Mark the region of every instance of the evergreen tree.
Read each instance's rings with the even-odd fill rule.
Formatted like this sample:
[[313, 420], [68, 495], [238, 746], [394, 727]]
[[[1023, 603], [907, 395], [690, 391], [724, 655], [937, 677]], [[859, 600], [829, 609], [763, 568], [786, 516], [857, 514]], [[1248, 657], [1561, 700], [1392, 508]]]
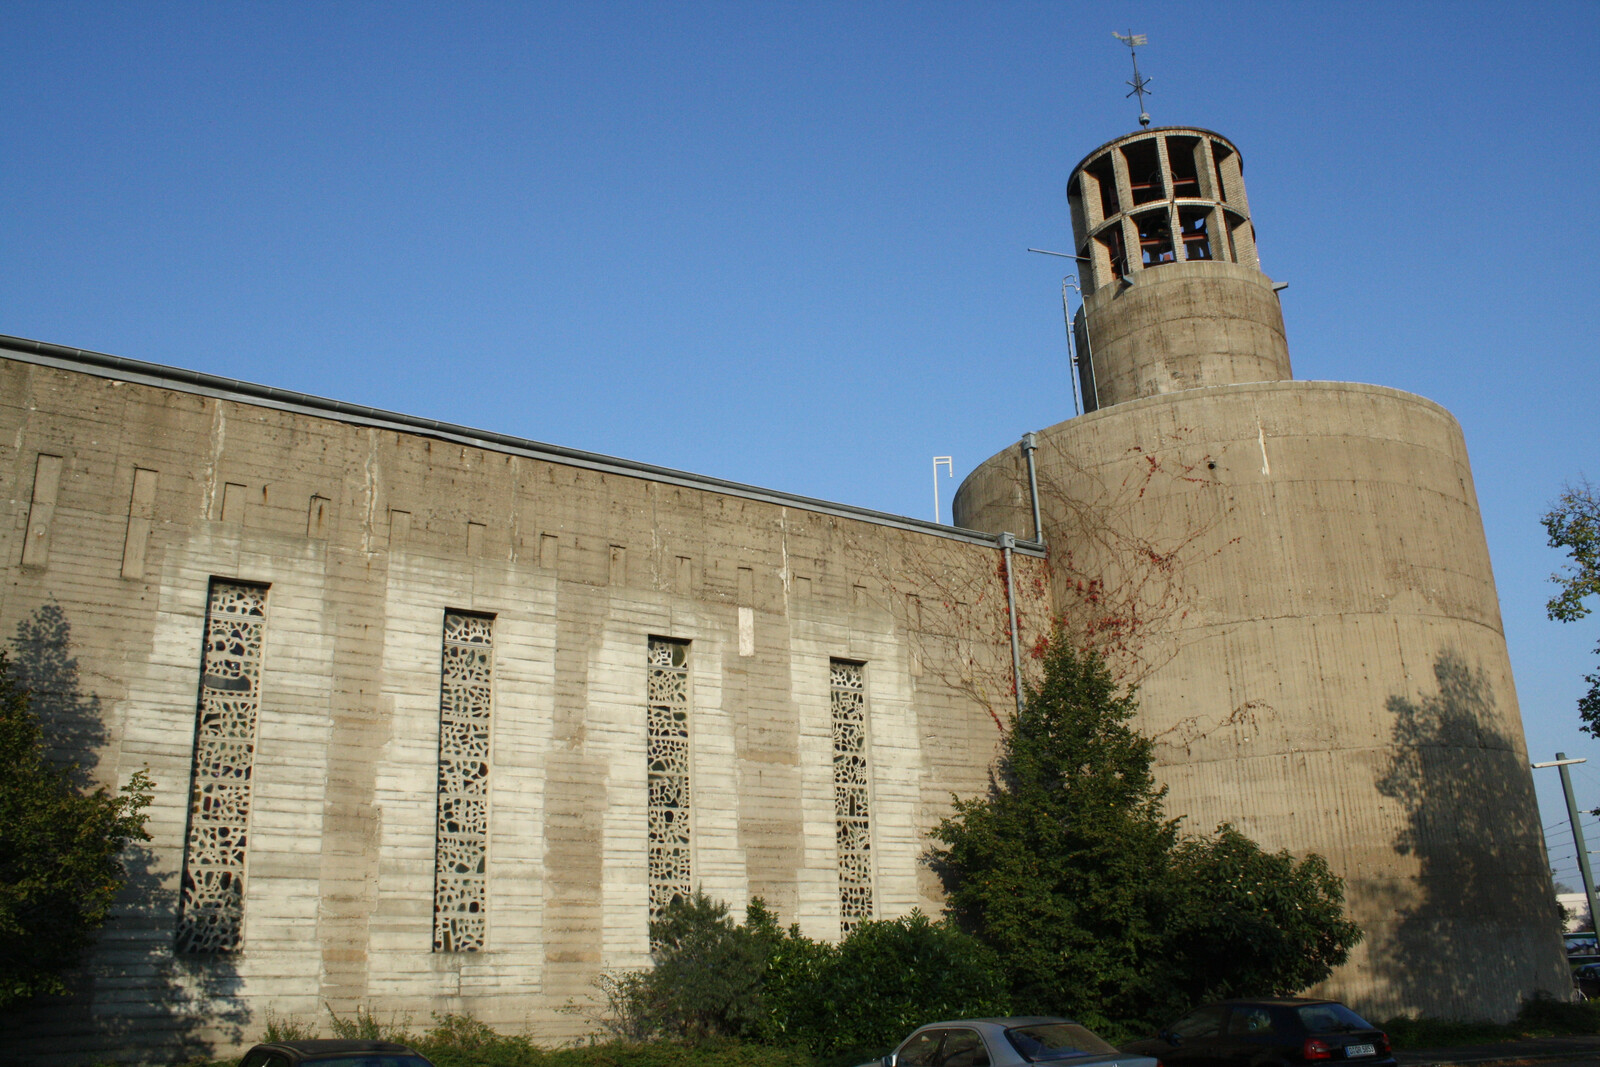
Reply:
[[1164, 791], [1151, 775], [1152, 744], [1129, 725], [1137, 706], [1132, 692], [1120, 692], [1098, 655], [1074, 649], [1057, 631], [1046, 652], [1042, 682], [1011, 721], [987, 796], [955, 802], [955, 813], [936, 828], [934, 857], [946, 882], [949, 915], [996, 951], [1008, 979], [1014, 1012], [1070, 1015], [1115, 1035], [1165, 1022], [1202, 999], [1294, 993], [1327, 977], [1359, 939], [1360, 929], [1344, 917], [1342, 883], [1315, 854], [1298, 861], [1286, 852], [1270, 854], [1226, 824], [1214, 837], [1180, 840], [1177, 821], [1164, 815]]
[[1098, 656], [1079, 652], [1057, 634], [1045, 653], [1043, 680], [1011, 722], [988, 796], [955, 802], [955, 814], [941, 822], [932, 835], [944, 845], [933, 853], [948, 890], [947, 910], [957, 923], [994, 949], [1007, 976], [1015, 1012], [1072, 1015], [1094, 1027], [1137, 1014], [1148, 968], [1161, 957], [1166, 861], [1177, 840], [1176, 822], [1163, 815], [1163, 791], [1151, 776], [1151, 743], [1128, 725], [1137, 705], [1131, 693], [1121, 693]]
[[61, 768], [45, 759], [39, 723], [30, 708], [28, 691], [15, 679], [8, 658], [0, 651], [0, 1008], [36, 994], [64, 994], [66, 990], [62, 977], [92, 943], [127, 875], [118, 855], [129, 841], [149, 839], [143, 828], [152, 783], [141, 770], [117, 796], [102, 786], [85, 794], [73, 786], [69, 768]]

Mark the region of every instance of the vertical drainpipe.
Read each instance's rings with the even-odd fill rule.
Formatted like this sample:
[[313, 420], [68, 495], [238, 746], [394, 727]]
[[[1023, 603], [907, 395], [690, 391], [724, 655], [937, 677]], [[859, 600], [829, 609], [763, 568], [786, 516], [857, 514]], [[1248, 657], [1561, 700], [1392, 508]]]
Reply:
[[1028, 474], [1033, 526], [1033, 541], [1039, 544], [1043, 543], [1035, 458], [1034, 454], [1037, 448], [1037, 441], [1035, 432], [1028, 432], [1022, 436], [1021, 447], [1026, 460]]
[[1013, 534], [1006, 532], [999, 535], [998, 543], [1002, 553], [1005, 572], [1011, 649], [1013, 662], [1013, 671], [1017, 713], [1021, 715], [1024, 709], [1024, 690], [1020, 654], [1017, 614], [1016, 610], [1013, 575], [1013, 551], [1016, 541]]

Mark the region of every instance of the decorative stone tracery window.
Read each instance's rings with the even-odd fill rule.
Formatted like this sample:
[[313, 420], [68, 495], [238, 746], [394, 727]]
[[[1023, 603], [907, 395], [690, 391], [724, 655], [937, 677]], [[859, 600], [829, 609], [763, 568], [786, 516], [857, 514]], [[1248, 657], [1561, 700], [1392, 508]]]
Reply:
[[444, 623], [440, 709], [433, 950], [440, 952], [480, 951], [484, 946], [486, 930], [486, 871], [489, 762], [493, 663], [492, 616], [447, 612]]
[[175, 949], [185, 953], [220, 953], [235, 951], [240, 945], [243, 914], [243, 894], [254, 748], [256, 741], [267, 587], [213, 579], [209, 589], [192, 768], [189, 818]]
[[674, 899], [688, 898], [692, 890], [692, 853], [690, 747], [690, 708], [688, 678], [689, 642], [651, 637], [648, 646], [647, 750], [648, 768], [648, 853], [649, 909], [652, 920]]
[[835, 659], [830, 660], [830, 698], [832, 717], [837, 854], [839, 878], [841, 933], [847, 935], [859, 922], [873, 918], [873, 904], [869, 772], [866, 742], [866, 710], [863, 664]]

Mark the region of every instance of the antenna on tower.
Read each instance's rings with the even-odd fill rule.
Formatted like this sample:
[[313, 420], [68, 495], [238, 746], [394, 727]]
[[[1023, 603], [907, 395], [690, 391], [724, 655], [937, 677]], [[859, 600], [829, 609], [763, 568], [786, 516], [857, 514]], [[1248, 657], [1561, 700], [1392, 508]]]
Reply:
[[1147, 36], [1143, 34], [1134, 34], [1130, 29], [1127, 35], [1119, 34], [1113, 31], [1113, 35], [1129, 47], [1133, 65], [1133, 80], [1124, 83], [1131, 86], [1131, 90], [1125, 97], [1138, 96], [1140, 109], [1139, 122], [1142, 127], [1148, 127], [1151, 120], [1144, 107], [1144, 95], [1153, 95], [1147, 87], [1151, 79], [1142, 77], [1137, 66], [1136, 48], [1147, 45]]

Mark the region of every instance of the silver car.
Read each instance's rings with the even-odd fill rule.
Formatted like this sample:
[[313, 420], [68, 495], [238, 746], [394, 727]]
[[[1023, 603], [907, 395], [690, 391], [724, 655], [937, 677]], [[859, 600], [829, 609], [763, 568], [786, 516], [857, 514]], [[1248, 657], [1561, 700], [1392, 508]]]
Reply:
[[1119, 1067], [1161, 1067], [1160, 1060], [1147, 1056], [1123, 1053], [1075, 1021], [1059, 1017], [1033, 1016], [958, 1020], [930, 1023], [916, 1030], [890, 1054], [863, 1067], [1027, 1067], [1032, 1064], [1060, 1064], [1064, 1067], [1090, 1067], [1101, 1064]]

